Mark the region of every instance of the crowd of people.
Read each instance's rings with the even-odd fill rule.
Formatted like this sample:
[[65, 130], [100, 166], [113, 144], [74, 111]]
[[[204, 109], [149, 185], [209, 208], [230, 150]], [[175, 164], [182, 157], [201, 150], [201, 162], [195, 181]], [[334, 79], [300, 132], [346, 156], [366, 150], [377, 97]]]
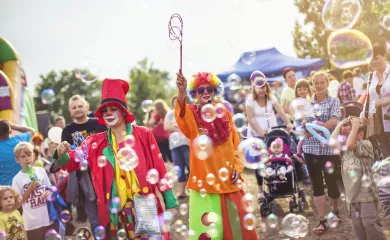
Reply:
[[[288, 158], [288, 167], [277, 171], [283, 181], [294, 166], [304, 182], [312, 186], [319, 223], [313, 232], [318, 235], [325, 233], [329, 222], [342, 222], [339, 207], [340, 190], [337, 181], [341, 180], [345, 189], [346, 200], [356, 239], [386, 239], [379, 216], [383, 209], [386, 218], [390, 217], [390, 192], [388, 188], [389, 167], [386, 158], [390, 157], [390, 66], [387, 62], [386, 46], [377, 42], [373, 47], [374, 57], [365, 75], [361, 68], [343, 71], [340, 82], [335, 71], [312, 71], [310, 75], [297, 81], [294, 68], [286, 68], [282, 73], [284, 81], [268, 82], [266, 76], [259, 72], [249, 79], [251, 84], [236, 93], [234, 98], [225, 100], [222, 81], [212, 72], [195, 73], [189, 81], [179, 72], [176, 79], [177, 93], [170, 101], [171, 109], [164, 100], [158, 99], [147, 109], [143, 127], [134, 124], [135, 117], [127, 107], [126, 96], [130, 85], [121, 79], [104, 79], [102, 86], [101, 104], [95, 112], [95, 118], [88, 117], [89, 105], [81, 95], [74, 95], [67, 101], [72, 120], [68, 125], [61, 116], [54, 119], [54, 125], [63, 129], [60, 144], [47, 139], [30, 128], [17, 125], [0, 119], [0, 233], [8, 239], [45, 239], [48, 233], [60, 232], [59, 223], [65, 223], [66, 235], [73, 235], [75, 228], [71, 220], [72, 207], [76, 208], [79, 222], [88, 220], [95, 239], [147, 239], [151, 236], [168, 239], [169, 233], [167, 226], [177, 213], [178, 203], [176, 199], [189, 199], [189, 219], [190, 239], [258, 239], [256, 229], [245, 224], [250, 213], [244, 198], [245, 192], [242, 186], [246, 155], [239, 145], [245, 139], [265, 139], [274, 127], [283, 125], [291, 135], [295, 136], [297, 151], [288, 155], [284, 152], [282, 140], [276, 139], [270, 146], [270, 157]], [[257, 197], [260, 203], [265, 199], [264, 176], [258, 168], [255, 172], [258, 186]], [[248, 128], [238, 130], [233, 116], [238, 113], [245, 113]], [[331, 203], [331, 214], [326, 214], [326, 191]], [[362, 106], [357, 112], [347, 110], [350, 104]], [[61, 199], [66, 202], [65, 206], [50, 208]], [[175, 196], [172, 188], [177, 178], [178, 192]], [[171, 168], [175, 171], [176, 177], [166, 170]], [[163, 204], [159, 201], [158, 192], [162, 195]], [[210, 224], [214, 230], [210, 233]]]

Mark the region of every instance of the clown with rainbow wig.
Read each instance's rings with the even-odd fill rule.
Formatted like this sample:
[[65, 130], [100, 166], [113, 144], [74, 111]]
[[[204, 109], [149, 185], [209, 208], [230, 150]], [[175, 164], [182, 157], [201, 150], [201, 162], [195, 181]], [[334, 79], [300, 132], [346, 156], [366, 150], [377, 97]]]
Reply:
[[[178, 89], [177, 103], [175, 109], [175, 118], [180, 129], [190, 142], [190, 174], [187, 186], [190, 190], [189, 209], [189, 228], [195, 232], [189, 239], [258, 239], [255, 229], [246, 227], [245, 222], [250, 216], [245, 209], [243, 201], [244, 192], [241, 188], [243, 180], [241, 176], [244, 166], [240, 159], [244, 159], [242, 152], [237, 151], [240, 139], [230, 113], [222, 104], [215, 104], [215, 98], [223, 91], [222, 82], [215, 74], [207, 72], [194, 74], [187, 87], [187, 81], [182, 74], [178, 73], [176, 82]], [[190, 96], [195, 100], [196, 104], [186, 104], [187, 89]]]

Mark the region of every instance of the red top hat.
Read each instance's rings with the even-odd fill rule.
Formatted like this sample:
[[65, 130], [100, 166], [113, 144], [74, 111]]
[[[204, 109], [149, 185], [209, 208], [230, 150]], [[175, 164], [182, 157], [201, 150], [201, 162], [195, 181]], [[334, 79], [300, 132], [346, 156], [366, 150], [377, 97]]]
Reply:
[[101, 104], [98, 108], [95, 113], [95, 115], [98, 119], [98, 123], [103, 125], [107, 125], [106, 124], [102, 116], [102, 108], [109, 105], [112, 106], [116, 106], [122, 109], [125, 114], [125, 121], [130, 123], [134, 121], [135, 117], [127, 108], [126, 97], [126, 93], [127, 95], [129, 89], [129, 85], [126, 81], [119, 79], [107, 79], [107, 78], [103, 80], [102, 89]]

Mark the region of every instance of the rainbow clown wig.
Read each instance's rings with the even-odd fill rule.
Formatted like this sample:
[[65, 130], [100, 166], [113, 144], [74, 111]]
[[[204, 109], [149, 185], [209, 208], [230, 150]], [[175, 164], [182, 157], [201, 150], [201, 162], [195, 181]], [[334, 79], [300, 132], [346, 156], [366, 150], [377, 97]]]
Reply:
[[213, 73], [209, 72], [200, 72], [198, 73], [193, 75], [191, 80], [189, 82], [187, 89], [190, 96], [193, 100], [196, 100], [196, 95], [194, 90], [200, 86], [201, 85], [206, 84], [208, 85], [216, 88], [216, 96], [218, 96], [223, 93], [224, 87], [222, 82], [218, 77], [218, 76]]

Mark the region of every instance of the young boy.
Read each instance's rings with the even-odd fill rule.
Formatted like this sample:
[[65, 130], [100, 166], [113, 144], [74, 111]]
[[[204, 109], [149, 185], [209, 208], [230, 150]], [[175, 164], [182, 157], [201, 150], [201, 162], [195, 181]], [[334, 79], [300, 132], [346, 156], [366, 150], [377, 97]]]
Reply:
[[[47, 198], [50, 197], [50, 192], [45, 189], [51, 187], [51, 184], [44, 168], [36, 167], [32, 167], [34, 160], [33, 145], [29, 143], [23, 142], [16, 145], [14, 151], [16, 158], [16, 162], [21, 165], [22, 169], [14, 178], [12, 182], [12, 186], [19, 195], [23, 195], [22, 203], [24, 224], [28, 239], [45, 239], [45, 232], [52, 228], [52, 223], [49, 218], [47, 203]], [[26, 190], [29, 194], [25, 194]]]
[[347, 136], [347, 150], [342, 155], [341, 173], [345, 188], [346, 200], [348, 205], [348, 209], [354, 230], [356, 235], [356, 239], [361, 240], [374, 239], [379, 240], [386, 239], [379, 216], [378, 205], [379, 198], [377, 188], [373, 179], [373, 175], [371, 170], [371, 166], [374, 161], [374, 156], [372, 144], [369, 140], [364, 140], [364, 129], [358, 117], [350, 117], [341, 121], [336, 128], [331, 137], [331, 141], [337, 141], [340, 131], [343, 136]]
[[354, 76], [352, 72], [350, 71], [345, 71], [343, 74], [343, 82], [340, 84], [338, 92], [338, 96], [340, 100], [341, 104], [345, 103], [349, 101], [355, 101], [356, 99], [356, 93], [353, 87], [353, 80]]

